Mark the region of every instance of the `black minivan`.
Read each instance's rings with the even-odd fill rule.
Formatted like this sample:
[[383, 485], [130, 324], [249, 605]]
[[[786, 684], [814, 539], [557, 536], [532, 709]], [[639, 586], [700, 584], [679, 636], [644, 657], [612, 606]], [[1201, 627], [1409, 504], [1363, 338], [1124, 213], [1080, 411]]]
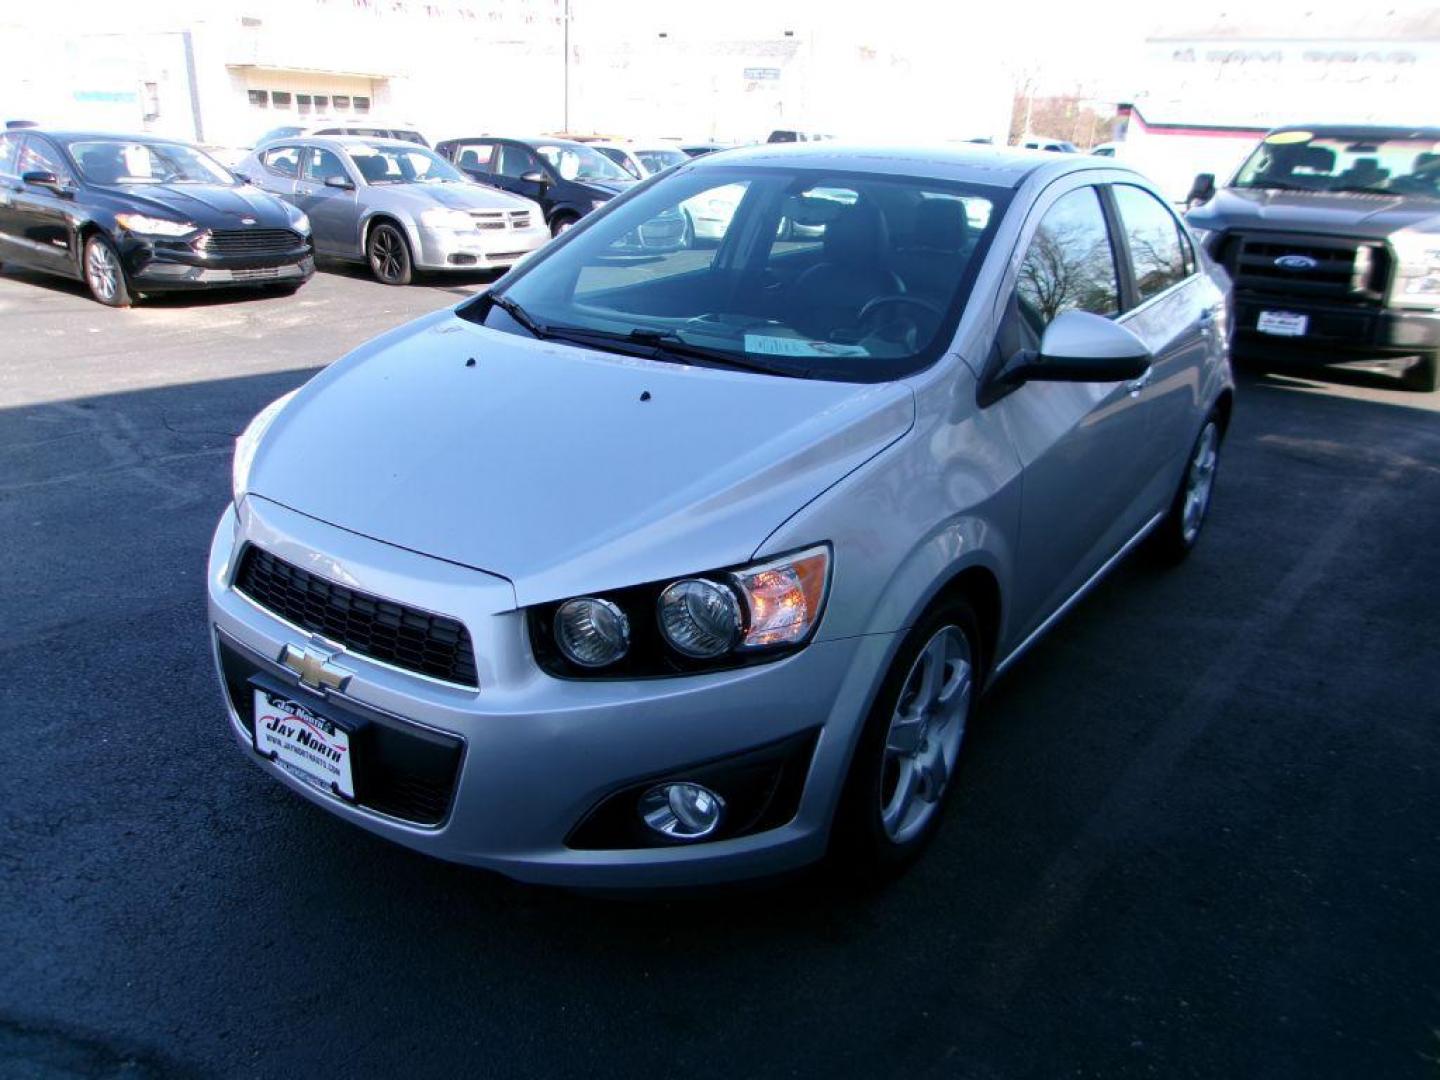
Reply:
[[97, 302], [125, 308], [143, 293], [222, 286], [249, 286], [292, 292], [314, 275], [311, 229], [305, 213], [244, 182], [191, 144], [145, 136], [27, 129], [0, 132], [0, 261], [83, 281]]
[[540, 204], [553, 235], [559, 235], [581, 218], [637, 182], [626, 171], [588, 145], [566, 139], [550, 138], [519, 139], [484, 136], [446, 140], [438, 143], [434, 149], [474, 180], [532, 199]]

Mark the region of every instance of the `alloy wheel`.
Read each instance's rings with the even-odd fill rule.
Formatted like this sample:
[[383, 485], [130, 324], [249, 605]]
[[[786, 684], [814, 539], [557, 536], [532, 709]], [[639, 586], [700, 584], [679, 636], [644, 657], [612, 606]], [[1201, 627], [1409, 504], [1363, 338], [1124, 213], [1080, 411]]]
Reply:
[[388, 283], [400, 281], [404, 276], [408, 254], [404, 247], [404, 240], [392, 227], [383, 225], [376, 228], [371, 240], [371, 262], [374, 273], [383, 281]]
[[940, 801], [956, 764], [973, 693], [973, 659], [967, 635], [956, 625], [946, 625], [937, 630], [920, 652], [906, 676], [886, 735], [879, 797], [881, 822], [888, 839], [898, 844], [906, 842], [924, 830], [939, 808]]
[[1182, 539], [1187, 545], [1194, 542], [1205, 519], [1211, 499], [1218, 460], [1219, 433], [1215, 422], [1209, 421], [1201, 432], [1187, 468], [1181, 523]]
[[107, 245], [99, 242], [93, 242], [88, 245], [86, 253], [86, 281], [96, 297], [105, 303], [112, 303], [117, 296], [121, 271], [116, 257]]

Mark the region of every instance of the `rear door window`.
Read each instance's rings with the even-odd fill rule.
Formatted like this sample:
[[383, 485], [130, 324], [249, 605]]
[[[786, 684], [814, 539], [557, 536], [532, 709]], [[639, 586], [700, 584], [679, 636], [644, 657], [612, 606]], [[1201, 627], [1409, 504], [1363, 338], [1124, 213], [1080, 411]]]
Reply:
[[0, 175], [13, 176], [18, 175], [17, 167], [19, 155], [20, 136], [12, 133], [0, 134]]
[[495, 154], [495, 144], [479, 142], [460, 143], [454, 150], [454, 161], [459, 168], [475, 172], [490, 172]]
[[319, 147], [310, 147], [305, 150], [304, 176], [306, 180], [322, 184], [331, 177], [348, 179], [348, 174], [338, 155], [327, 149]]
[[1194, 265], [1193, 252], [1187, 256], [1186, 245], [1178, 220], [1166, 205], [1148, 191], [1132, 185], [1120, 184], [1112, 187], [1129, 251], [1136, 288], [1142, 303], [1188, 277]]

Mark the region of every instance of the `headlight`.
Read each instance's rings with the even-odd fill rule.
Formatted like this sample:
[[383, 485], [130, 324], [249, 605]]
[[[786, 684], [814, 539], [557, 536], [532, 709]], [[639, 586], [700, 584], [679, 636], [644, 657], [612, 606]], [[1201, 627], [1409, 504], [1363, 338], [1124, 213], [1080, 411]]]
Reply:
[[539, 664], [552, 674], [571, 677], [644, 677], [741, 666], [786, 653], [805, 644], [812, 637], [822, 615], [828, 591], [831, 555], [829, 545], [818, 546], [749, 566], [617, 590], [602, 596], [583, 597], [531, 608], [529, 616], [532, 645]]
[[248, 489], [249, 476], [257, 449], [265, 433], [284, 407], [298, 391], [291, 391], [268, 405], [258, 413], [237, 439], [232, 465], [232, 498], [237, 507]]
[[296, 216], [292, 222], [292, 228], [303, 234], [308, 234], [311, 230], [311, 224], [307, 214], [301, 212]]
[[171, 237], [180, 237], [196, 231], [196, 225], [190, 222], [158, 218], [136, 213], [118, 213], [115, 220], [127, 230], [138, 234]]
[[623, 657], [629, 649], [630, 633], [628, 618], [616, 604], [606, 600], [591, 598], [582, 598], [565, 602], [557, 610], [554, 621], [555, 639], [566, 658], [583, 667], [594, 668], [609, 666]]
[[1391, 239], [1398, 258], [1398, 269], [1391, 299], [1403, 306], [1431, 308], [1440, 307], [1440, 235], [1402, 231], [1393, 235]]
[[445, 228], [455, 230], [472, 230], [475, 226], [474, 219], [464, 211], [439, 207], [435, 207], [423, 211], [420, 216], [421, 223], [427, 227], [436, 228]]

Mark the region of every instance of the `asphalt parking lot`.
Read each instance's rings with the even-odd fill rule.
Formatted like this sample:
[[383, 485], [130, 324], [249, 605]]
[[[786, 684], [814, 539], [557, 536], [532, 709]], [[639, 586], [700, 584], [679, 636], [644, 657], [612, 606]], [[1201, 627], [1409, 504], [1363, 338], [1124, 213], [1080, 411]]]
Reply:
[[83, 298], [81, 287], [5, 269], [0, 281], [0, 710], [6, 741], [0, 795], [0, 1076], [432, 1076], [1437, 1077], [1440, 1045], [1440, 395], [1414, 395], [1383, 376], [1244, 377], [1209, 529], [1192, 561], [1170, 573], [1133, 559], [998, 685], [970, 742], [946, 826], [923, 863], [884, 893], [857, 897], [815, 880], [754, 892], [624, 903], [526, 887], [423, 858], [344, 826], [272, 782], [233, 749], [206, 645], [203, 569], [210, 532], [229, 495], [230, 441], [261, 406], [371, 335], [485, 286], [481, 277], [390, 290], [355, 274], [321, 273], [294, 298], [198, 297], [111, 311]]

